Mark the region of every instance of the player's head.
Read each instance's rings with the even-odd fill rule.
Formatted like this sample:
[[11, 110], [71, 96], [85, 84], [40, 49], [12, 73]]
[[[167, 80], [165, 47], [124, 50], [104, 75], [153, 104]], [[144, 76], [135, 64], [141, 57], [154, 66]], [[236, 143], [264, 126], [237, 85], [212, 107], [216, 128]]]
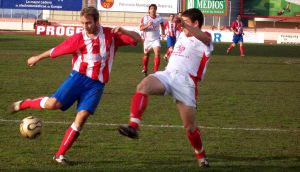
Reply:
[[157, 5], [155, 4], [150, 4], [148, 8], [148, 11], [150, 15], [153, 14], [151, 15], [155, 15], [157, 10]]
[[169, 16], [169, 20], [172, 21], [174, 20], [175, 15], [174, 14], [170, 14]]
[[[189, 9], [183, 12], [182, 15], [181, 20], [186, 24], [190, 26], [201, 28], [203, 23], [203, 16], [202, 12], [198, 9], [194, 8], [190, 8], [192, 9]], [[188, 30], [184, 28], [183, 30], [186, 35], [190, 35], [189, 31]]]
[[177, 17], [180, 18], [182, 17], [182, 12], [178, 12]]
[[237, 18], [235, 18], [239, 21], [241, 21], [241, 15], [237, 15]]
[[89, 34], [93, 34], [97, 33], [99, 25], [100, 25], [99, 20], [99, 14], [98, 10], [94, 7], [86, 7], [81, 10], [80, 17], [80, 21], [83, 27]]

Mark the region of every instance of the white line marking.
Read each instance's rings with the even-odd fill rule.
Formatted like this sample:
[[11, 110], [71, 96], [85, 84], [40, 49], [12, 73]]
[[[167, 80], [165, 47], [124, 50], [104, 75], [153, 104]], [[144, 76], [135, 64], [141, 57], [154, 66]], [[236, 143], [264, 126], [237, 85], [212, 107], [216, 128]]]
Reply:
[[[199, 127], [204, 129], [221, 130], [234, 130], [253, 131], [261, 131], [280, 132], [300, 132], [300, 130], [294, 129], [285, 129], [267, 128], [244, 128], [236, 127], [238, 128], [230, 127], [215, 127], [203, 126], [199, 126]], [[183, 126], [177, 125], [142, 125], [143, 127], [160, 128], [183, 128]], [[93, 123], [87, 122], [86, 125], [90, 125], [105, 126], [118, 126], [122, 124], [117, 124], [99, 123]], [[68, 122], [50, 121], [43, 121], [43, 123], [48, 124], [70, 124], [73, 122]], [[0, 119], [0, 122], [13, 122], [18, 123], [22, 120], [12, 120]]]

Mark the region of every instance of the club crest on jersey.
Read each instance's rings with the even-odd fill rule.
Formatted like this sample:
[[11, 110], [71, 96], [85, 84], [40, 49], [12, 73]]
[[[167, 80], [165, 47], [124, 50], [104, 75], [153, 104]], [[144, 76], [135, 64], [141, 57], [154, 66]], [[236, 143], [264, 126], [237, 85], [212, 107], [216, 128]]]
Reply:
[[185, 49], [185, 46], [181, 45], [177, 47], [177, 51], [180, 55]]
[[114, 3], [114, 0], [101, 0], [100, 3], [101, 1], [101, 6], [104, 8], [108, 9], [112, 7]]

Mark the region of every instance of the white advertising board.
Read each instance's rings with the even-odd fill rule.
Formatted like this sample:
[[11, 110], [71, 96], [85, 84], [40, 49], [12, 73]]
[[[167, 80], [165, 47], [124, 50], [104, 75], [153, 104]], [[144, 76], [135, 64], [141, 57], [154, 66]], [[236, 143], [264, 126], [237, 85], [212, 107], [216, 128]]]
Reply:
[[147, 13], [148, 11], [148, 6], [151, 4], [156, 4], [157, 6], [157, 13], [177, 13], [178, 5], [178, 0], [131, 0], [127, 1], [121, 0], [98, 0], [97, 2], [97, 6], [98, 10], [103, 11], [113, 11], [132, 12], [143, 12]]
[[300, 44], [300, 34], [296, 33], [292, 34], [293, 33], [287, 33], [285, 34], [279, 34], [277, 38], [277, 44]]

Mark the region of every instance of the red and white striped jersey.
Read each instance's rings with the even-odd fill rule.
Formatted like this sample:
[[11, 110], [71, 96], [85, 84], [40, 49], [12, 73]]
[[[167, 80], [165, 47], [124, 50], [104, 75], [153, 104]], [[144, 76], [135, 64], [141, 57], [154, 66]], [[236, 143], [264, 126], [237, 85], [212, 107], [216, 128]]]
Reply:
[[148, 15], [145, 16], [141, 18], [140, 26], [144, 26], [148, 25], [149, 22], [152, 22], [153, 24], [153, 25], [149, 27], [145, 30], [143, 32], [143, 36], [145, 40], [149, 41], [153, 41], [159, 39], [160, 39], [160, 24], [164, 23], [163, 22], [163, 20], [160, 16], [156, 16], [155, 19]]
[[240, 22], [237, 20], [236, 20], [232, 22], [231, 27], [232, 29], [240, 34], [244, 33], [243, 32], [243, 27], [244, 27], [242, 22], [240, 20]]
[[171, 36], [172, 37], [176, 36], [177, 24], [174, 22], [168, 21], [164, 23], [165, 27], [165, 32], [167, 36]]
[[103, 83], [108, 83], [110, 73], [115, 55], [116, 51], [119, 46], [128, 45], [133, 45], [133, 46], [137, 44], [132, 38], [126, 35], [117, 34], [111, 33], [112, 28], [100, 26], [100, 30], [98, 34], [95, 38], [89, 38], [84, 29], [81, 33], [75, 34], [67, 39], [63, 42], [51, 50], [50, 57], [54, 58], [58, 56], [69, 54], [73, 54], [72, 63], [72, 69], [94, 80], [98, 80]]
[[209, 46], [208, 46], [193, 36], [188, 37], [182, 32], [179, 36], [177, 40], [172, 53], [169, 59], [168, 66], [167, 64], [166, 70], [169, 71], [176, 71], [180, 73], [186, 73], [197, 80], [202, 80], [206, 70], [206, 65], [209, 60], [209, 56], [213, 50], [213, 46], [211, 42]]

